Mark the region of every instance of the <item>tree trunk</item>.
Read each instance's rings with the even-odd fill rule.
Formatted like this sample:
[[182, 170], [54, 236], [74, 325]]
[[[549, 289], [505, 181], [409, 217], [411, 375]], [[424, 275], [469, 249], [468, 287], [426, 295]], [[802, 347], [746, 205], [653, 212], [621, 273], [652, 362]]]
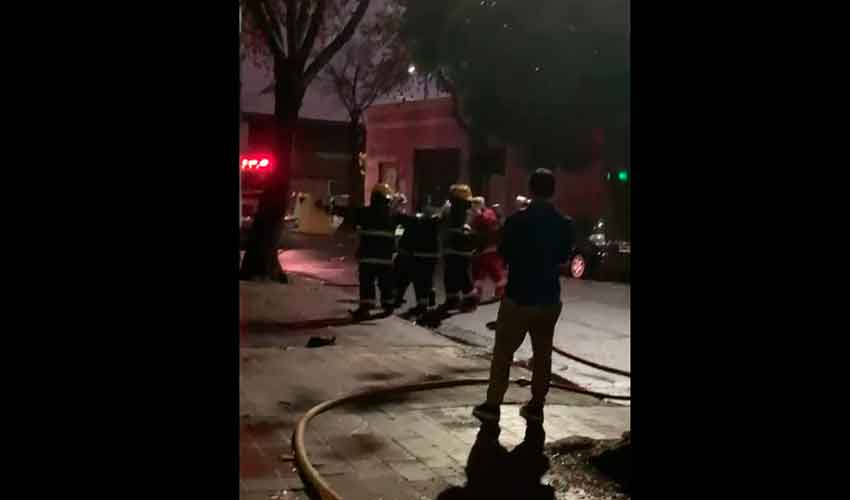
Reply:
[[350, 160], [350, 177], [351, 183], [350, 206], [363, 206], [365, 197], [364, 192], [364, 178], [361, 173], [360, 160], [359, 156], [363, 149], [362, 132], [359, 113], [350, 115], [349, 130], [349, 137], [351, 157]]
[[292, 168], [292, 155], [298, 116], [304, 95], [304, 88], [299, 79], [300, 72], [295, 68], [287, 68], [284, 62], [275, 61], [275, 115], [277, 119], [276, 144], [274, 145], [275, 161], [273, 169], [269, 173], [247, 243], [245, 256], [240, 271], [240, 279], [269, 279], [275, 281], [286, 282], [286, 277], [281, 268], [277, 254], [283, 227], [283, 221], [287, 207]]

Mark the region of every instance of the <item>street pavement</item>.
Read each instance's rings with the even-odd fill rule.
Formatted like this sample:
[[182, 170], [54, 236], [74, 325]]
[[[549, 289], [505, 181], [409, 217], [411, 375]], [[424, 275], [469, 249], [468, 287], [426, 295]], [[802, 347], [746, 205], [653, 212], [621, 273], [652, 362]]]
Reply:
[[[628, 284], [562, 278], [562, 301], [564, 306], [555, 331], [554, 345], [562, 350], [597, 363], [630, 372], [630, 288]], [[356, 239], [348, 234], [339, 233], [330, 237], [323, 237], [289, 234], [285, 239], [284, 249], [280, 256], [281, 264], [286, 271], [306, 274], [325, 280], [330, 284], [350, 285], [350, 294], [356, 294], [357, 275], [354, 254]], [[436, 328], [437, 332], [465, 343], [491, 349], [495, 333], [485, 325], [497, 318], [498, 303], [480, 306], [476, 312], [455, 315], [445, 320]], [[630, 379], [593, 368], [553, 353], [553, 373], [594, 391], [612, 394], [629, 395]], [[438, 268], [435, 274], [435, 286], [439, 303], [445, 298], [442, 280], [442, 269]], [[532, 356], [530, 339], [526, 338], [516, 355], [516, 359], [527, 359]], [[414, 303], [412, 286], [405, 297], [409, 305]], [[485, 288], [485, 299], [492, 296], [492, 287], [489, 283]]]
[[[344, 326], [316, 326], [309, 320], [344, 317], [356, 290], [330, 286], [295, 275], [288, 284], [240, 282], [241, 334], [240, 359], [240, 499], [305, 499], [304, 485], [294, 466], [290, 441], [297, 419], [318, 402], [362, 390], [406, 383], [463, 378], [487, 379], [490, 358], [486, 349], [460, 344], [396, 316]], [[314, 466], [345, 499], [435, 499], [450, 487], [463, 485], [479, 426], [471, 414], [472, 407], [483, 399], [486, 388], [482, 385], [411, 393], [397, 397], [337, 407], [311, 421], [306, 433], [307, 453]], [[547, 443], [573, 435], [600, 439], [615, 439], [630, 428], [630, 409], [574, 393], [552, 389], [546, 406], [545, 437]], [[529, 388], [510, 387], [502, 409], [500, 443], [510, 450], [522, 441], [526, 426], [518, 414], [519, 405], [529, 399]], [[333, 344], [316, 348], [306, 347], [311, 336], [336, 337]], [[529, 371], [515, 366], [511, 371], [511, 378], [530, 378]], [[549, 475], [542, 480], [544, 484], [555, 479]]]

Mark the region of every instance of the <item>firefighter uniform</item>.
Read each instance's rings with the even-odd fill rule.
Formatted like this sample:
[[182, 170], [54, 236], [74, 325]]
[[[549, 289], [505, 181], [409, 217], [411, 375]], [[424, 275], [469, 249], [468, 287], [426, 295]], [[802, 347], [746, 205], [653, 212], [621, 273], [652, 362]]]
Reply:
[[489, 277], [495, 285], [495, 296], [500, 299], [504, 294], [507, 279], [503, 260], [498, 250], [501, 228], [499, 216], [493, 209], [487, 207], [482, 197], [481, 203], [481, 209], [475, 213], [471, 224], [472, 228], [478, 239], [478, 250], [472, 262], [472, 274], [476, 291], [478, 298], [482, 297], [484, 281]]
[[415, 314], [424, 313], [428, 307], [435, 305], [435, 295], [433, 287], [433, 279], [436, 265], [440, 257], [439, 248], [439, 217], [434, 216], [430, 217], [418, 212], [415, 216], [399, 215], [399, 223], [405, 229], [399, 243], [396, 260], [397, 278], [396, 286], [397, 307], [400, 307], [409, 286], [413, 282], [416, 301], [416, 305], [409, 312]]
[[393, 262], [396, 250], [395, 233], [397, 222], [391, 211], [390, 203], [393, 193], [387, 184], [378, 184], [373, 188], [370, 206], [355, 209], [353, 224], [358, 228], [359, 244], [356, 256], [359, 262], [360, 307], [354, 312], [355, 316], [368, 315], [370, 309], [376, 307], [375, 281], [378, 283], [382, 308], [390, 310], [395, 307], [393, 276]]
[[447, 217], [444, 242], [442, 251], [444, 266], [444, 283], [446, 294], [446, 301], [441, 307], [446, 310], [460, 307], [464, 309], [474, 309], [477, 299], [471, 277], [471, 259], [475, 253], [476, 240], [470, 226], [467, 223], [469, 209], [471, 205], [470, 201], [472, 197], [470, 188], [465, 185], [453, 185], [450, 190], [450, 201], [451, 205]]

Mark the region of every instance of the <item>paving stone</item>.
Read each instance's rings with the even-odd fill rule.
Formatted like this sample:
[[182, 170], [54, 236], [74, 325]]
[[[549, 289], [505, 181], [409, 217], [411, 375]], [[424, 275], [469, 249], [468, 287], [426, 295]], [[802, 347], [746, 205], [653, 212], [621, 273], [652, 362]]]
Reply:
[[395, 472], [386, 462], [375, 457], [361, 459], [349, 461], [355, 472], [358, 477], [367, 478], [371, 478], [391, 475]]
[[269, 492], [273, 493], [283, 490], [293, 490], [302, 489], [303, 485], [298, 477], [290, 477], [288, 478], [274, 478], [252, 479], [244, 479], [240, 481], [242, 489], [249, 493], [254, 492]]
[[419, 459], [432, 470], [463, 466], [461, 464], [446, 453], [442, 452], [437, 456], [429, 457]]
[[409, 461], [390, 461], [386, 463], [400, 475], [409, 481], [417, 481], [428, 480], [436, 477], [433, 471], [432, 471], [422, 463], [415, 460]]
[[362, 478], [358, 476], [342, 476], [338, 477], [325, 478], [334, 490], [342, 496], [344, 500], [376, 500], [378, 497], [375, 492], [369, 489]]
[[409, 486], [408, 481], [396, 474], [362, 479], [362, 486], [373, 493], [372, 500], [421, 500], [419, 494]]
[[434, 500], [445, 490], [453, 486], [441, 478], [436, 477], [430, 479], [418, 481], [411, 481], [409, 484], [410, 488], [417, 492], [420, 496], [421, 499]]
[[463, 465], [456, 465], [432, 468], [432, 471], [439, 477], [444, 478], [448, 478], [456, 476], [465, 476], [465, 469]]

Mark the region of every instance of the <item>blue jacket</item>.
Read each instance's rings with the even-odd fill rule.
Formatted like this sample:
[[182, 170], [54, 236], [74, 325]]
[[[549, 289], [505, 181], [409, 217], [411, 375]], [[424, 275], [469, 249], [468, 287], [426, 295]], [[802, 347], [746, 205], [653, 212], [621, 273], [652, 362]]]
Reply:
[[568, 261], [575, 243], [575, 233], [574, 224], [571, 218], [561, 215], [549, 202], [533, 201], [528, 208], [509, 217], [505, 224], [499, 251], [508, 267], [508, 282], [506, 290], [506, 296], [520, 305], [529, 306], [541, 306], [560, 304], [560, 266]]

